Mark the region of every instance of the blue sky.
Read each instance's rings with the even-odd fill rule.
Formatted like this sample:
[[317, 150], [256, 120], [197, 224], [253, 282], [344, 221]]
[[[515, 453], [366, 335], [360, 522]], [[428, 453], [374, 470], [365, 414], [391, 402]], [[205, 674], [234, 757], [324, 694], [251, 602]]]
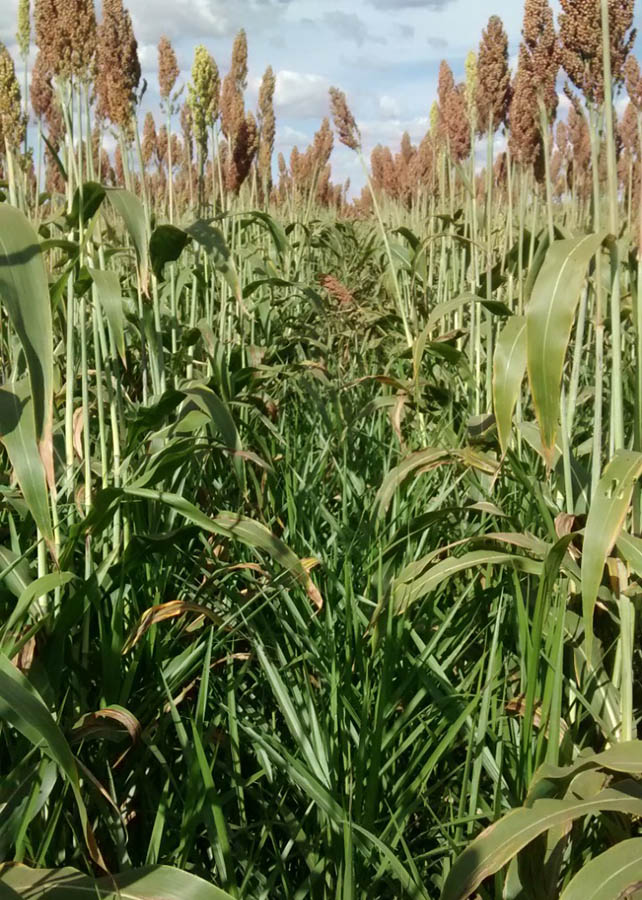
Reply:
[[[247, 30], [249, 47], [249, 76], [248, 105], [255, 105], [261, 75], [269, 63], [277, 74], [276, 106], [277, 120], [277, 149], [288, 155], [294, 143], [303, 149], [328, 111], [327, 89], [332, 83], [345, 90], [369, 151], [378, 141], [395, 146], [406, 129], [415, 142], [426, 132], [430, 107], [435, 97], [439, 62], [446, 57], [458, 78], [462, 76], [467, 51], [478, 48], [481, 31], [491, 14], [501, 15], [508, 33], [512, 59], [516, 59], [523, 6], [520, 0], [132, 0], [128, 1], [139, 46], [142, 68], [149, 85], [145, 106], [155, 106], [157, 96], [156, 71], [156, 45], [163, 32], [171, 39], [178, 56], [182, 81], [187, 82], [195, 44], [205, 43], [224, 74], [228, 66], [233, 38], [240, 26]], [[350, 176], [354, 189], [363, 181], [357, 161], [347, 149], [338, 146], [332, 158], [336, 182]], [[14, 41], [17, 0], [0, 0], [0, 38], [11, 47]]]

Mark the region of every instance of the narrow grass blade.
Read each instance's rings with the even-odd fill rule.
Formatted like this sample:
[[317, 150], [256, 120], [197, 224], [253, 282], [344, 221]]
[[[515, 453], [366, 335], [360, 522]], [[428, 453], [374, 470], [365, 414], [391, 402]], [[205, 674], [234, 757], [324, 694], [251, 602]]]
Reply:
[[21, 733], [35, 746], [40, 747], [57, 764], [67, 777], [75, 798], [89, 852], [93, 860], [106, 871], [106, 866], [96, 844], [80, 789], [79, 775], [75, 759], [65, 737], [41, 698], [24, 675], [14, 666], [4, 654], [0, 654], [0, 717], [9, 723]]
[[513, 414], [527, 367], [526, 346], [526, 321], [524, 317], [513, 316], [508, 321], [498, 336], [493, 365], [493, 401], [498, 433], [502, 454], [505, 454], [509, 444]]

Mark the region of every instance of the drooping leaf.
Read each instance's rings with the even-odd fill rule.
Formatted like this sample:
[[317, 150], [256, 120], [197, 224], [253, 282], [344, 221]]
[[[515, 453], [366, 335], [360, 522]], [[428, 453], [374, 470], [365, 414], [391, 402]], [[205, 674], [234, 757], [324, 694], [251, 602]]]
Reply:
[[92, 859], [106, 871], [105, 865], [94, 838], [81, 792], [79, 777], [76, 761], [64, 736], [42, 699], [30, 682], [10, 661], [4, 654], [0, 653], [0, 718], [7, 722], [15, 728], [35, 746], [40, 748], [57, 764], [67, 777], [74, 796], [83, 828], [83, 833]]
[[[210, 418], [221, 435], [224, 443], [227, 448], [237, 454], [242, 451], [243, 447], [239, 433], [229, 408], [211, 388], [206, 385], [194, 382], [182, 388], [186, 396], [191, 400]], [[242, 460], [240, 456], [235, 455], [233, 462], [237, 477], [242, 481]]]
[[82, 185], [82, 189], [76, 188], [73, 199], [71, 212], [66, 217], [69, 226], [73, 228], [78, 227], [81, 218], [85, 226], [93, 217], [100, 207], [106, 196], [106, 190], [104, 186], [96, 182], [87, 182]]
[[98, 300], [107, 320], [108, 326], [115, 346], [121, 359], [125, 364], [125, 326], [126, 320], [120, 283], [118, 276], [115, 272], [92, 269], [88, 270], [95, 284]]
[[633, 896], [632, 891], [642, 886], [642, 838], [637, 837], [622, 841], [588, 862], [566, 887], [559, 900], [611, 900]]
[[242, 303], [242, 296], [239, 278], [234, 261], [221, 230], [203, 220], [199, 220], [184, 230], [196, 241], [203, 246], [211, 257], [214, 265], [223, 275], [237, 301]]
[[177, 261], [191, 237], [184, 231], [170, 224], [163, 224], [155, 228], [150, 238], [149, 248], [152, 270], [158, 279], [162, 278], [163, 269], [166, 263]]
[[441, 900], [467, 900], [485, 879], [502, 869], [511, 859], [532, 841], [549, 829], [569, 823], [580, 817], [593, 813], [611, 811], [638, 816], [642, 814], [642, 786], [635, 781], [627, 780], [598, 793], [595, 797], [588, 800], [567, 799], [563, 800], [549, 799], [538, 800], [530, 807], [515, 809], [481, 833], [458, 857], [448, 875], [441, 894]]
[[593, 614], [606, 560], [621, 532], [631, 500], [635, 483], [642, 473], [642, 453], [618, 450], [605, 468], [592, 500], [585, 528], [581, 570], [584, 625], [589, 652], [593, 636]]
[[6, 867], [0, 875], [0, 883], [34, 900], [45, 897], [49, 900], [68, 900], [72, 897], [82, 900], [233, 900], [229, 894], [194, 875], [168, 866], [151, 866], [97, 879], [92, 878], [70, 868], [58, 870], [32, 869], [22, 865]]
[[594, 770], [602, 770], [632, 775], [642, 775], [642, 741], [636, 740], [625, 742], [620, 742], [599, 753], [584, 752], [572, 763], [566, 766], [554, 766], [546, 763], [538, 769], [530, 785], [525, 805], [531, 805], [536, 800], [547, 796], [563, 794], [573, 778], [582, 772]]
[[384, 516], [398, 487], [411, 475], [416, 476], [442, 465], [449, 463], [461, 463], [489, 474], [494, 474], [497, 470], [497, 464], [495, 460], [467, 448], [460, 450], [450, 450], [438, 448], [427, 448], [411, 454], [387, 474], [378, 491], [375, 502], [375, 507], [379, 516]]
[[308, 584], [309, 576], [305, 567], [299, 558], [286, 544], [259, 522], [239, 514], [228, 512], [222, 512], [211, 518], [183, 497], [173, 493], [148, 489], [129, 487], [122, 490], [124, 495], [162, 502], [191, 522], [206, 531], [235, 539], [251, 547], [264, 551], [289, 572], [304, 586]]
[[129, 653], [151, 627], [159, 622], [179, 617], [191, 612], [197, 617], [206, 618], [218, 625], [222, 624], [222, 618], [207, 607], [185, 601], [175, 600], [154, 606], [144, 611], [135, 630], [130, 636], [122, 650], [123, 655]]
[[405, 611], [410, 605], [434, 590], [445, 580], [462, 571], [492, 565], [506, 565], [534, 574], [541, 574], [543, 564], [528, 558], [495, 551], [481, 550], [467, 553], [459, 557], [449, 557], [422, 571], [418, 571], [421, 561], [413, 563], [400, 573], [394, 584], [395, 609], [399, 612]]
[[54, 537], [50, 511], [45, 467], [37, 443], [34, 411], [29, 382], [23, 378], [22, 381], [0, 387], [0, 438], [6, 450], [16, 478], [30, 512], [38, 528], [46, 540], [52, 545]]
[[29, 584], [22, 592], [16, 605], [10, 615], [4, 629], [9, 632], [26, 614], [32, 604], [41, 597], [70, 582], [74, 576], [68, 572], [53, 572], [42, 576]]
[[147, 295], [148, 289], [149, 267], [149, 253], [147, 235], [147, 226], [143, 204], [134, 194], [124, 188], [106, 188], [106, 196], [115, 210], [122, 218], [136, 251], [138, 272], [143, 292]]

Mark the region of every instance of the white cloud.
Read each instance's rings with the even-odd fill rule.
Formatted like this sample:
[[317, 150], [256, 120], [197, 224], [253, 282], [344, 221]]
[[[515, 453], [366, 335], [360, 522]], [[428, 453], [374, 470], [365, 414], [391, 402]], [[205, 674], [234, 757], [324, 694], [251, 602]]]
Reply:
[[308, 144], [310, 139], [309, 135], [300, 130], [299, 130], [286, 125], [279, 130], [278, 141], [282, 146], [291, 147], [295, 145], [301, 147]]
[[384, 117], [394, 119], [398, 119], [401, 114], [399, 103], [397, 99], [388, 94], [382, 94], [379, 99], [379, 110]]
[[280, 70], [276, 76], [275, 101], [275, 112], [287, 117], [314, 118], [321, 118], [328, 114], [329, 103], [328, 96], [329, 82], [324, 76], [287, 70]]
[[195, 39], [201, 41], [208, 38], [231, 37], [242, 27], [247, 27], [249, 22], [252, 30], [277, 26], [287, 7], [277, 0], [184, 0], [129, 0], [126, 4], [131, 13], [136, 35], [142, 41], [157, 42], [161, 35], [166, 32], [171, 39]]

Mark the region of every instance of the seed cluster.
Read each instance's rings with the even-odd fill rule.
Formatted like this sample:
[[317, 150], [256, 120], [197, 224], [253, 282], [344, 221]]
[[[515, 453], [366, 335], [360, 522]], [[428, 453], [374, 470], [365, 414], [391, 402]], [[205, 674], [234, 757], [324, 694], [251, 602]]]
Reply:
[[[560, 0], [562, 10], [559, 17], [559, 25], [561, 62], [570, 80], [590, 103], [602, 103], [604, 99], [604, 80], [602, 50], [602, 30], [601, 3], [597, 0]], [[634, 0], [608, 0], [612, 74], [616, 84], [622, 81], [625, 62], [635, 41], [635, 32], [633, 28]]]
[[483, 32], [478, 55], [477, 68], [476, 110], [478, 131], [482, 135], [489, 130], [494, 133], [506, 121], [510, 99], [510, 74], [508, 64], [508, 39], [501, 19], [497, 16], [492, 16]]
[[135, 38], [129, 13], [123, 6], [122, 0], [103, 0], [102, 6], [103, 14], [102, 21], [98, 28], [98, 37], [96, 50], [97, 64], [96, 89], [99, 114], [125, 131], [129, 130], [136, 100], [136, 93], [141, 77], [141, 70], [138, 55], [138, 46]]
[[5, 142], [10, 149], [17, 150], [24, 138], [25, 124], [21, 106], [21, 94], [15, 72], [14, 62], [7, 48], [0, 41], [0, 151], [4, 146]]
[[[96, 20], [93, 0], [36, 0], [34, 11], [35, 37], [37, 46], [45, 58], [48, 69], [57, 77], [87, 79], [91, 76], [96, 40]], [[105, 0], [103, 11], [105, 6], [110, 0]]]
[[331, 87], [329, 92], [331, 104], [331, 110], [335, 129], [338, 134], [340, 142], [352, 150], [358, 151], [361, 146], [361, 136], [353, 115], [349, 108], [345, 94], [335, 87]]

